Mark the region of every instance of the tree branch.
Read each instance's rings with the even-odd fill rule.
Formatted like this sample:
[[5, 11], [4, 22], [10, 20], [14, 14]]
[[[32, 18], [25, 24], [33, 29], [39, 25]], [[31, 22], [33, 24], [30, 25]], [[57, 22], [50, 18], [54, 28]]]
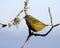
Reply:
[[48, 7], [48, 10], [50, 18], [51, 25], [53, 26], [52, 15], [51, 14], [50, 7]]
[[29, 14], [27, 13], [28, 9], [28, 1], [30, 0], [27, 0], [23, 3], [25, 3], [24, 9], [25, 15]]
[[22, 48], [24, 48], [29, 40], [30, 38], [33, 34], [31, 31], [30, 27], [28, 26], [27, 21], [26, 23], [28, 27], [29, 34], [26, 40], [22, 46]]
[[22, 46], [21, 48], [24, 48], [32, 35], [28, 35], [28, 36], [26, 40]]
[[7, 24], [4, 24], [0, 23], [0, 28], [3, 28], [7, 26]]
[[9, 22], [13, 22], [16, 17], [20, 16], [20, 14], [24, 11], [22, 10], [21, 10], [14, 19]]

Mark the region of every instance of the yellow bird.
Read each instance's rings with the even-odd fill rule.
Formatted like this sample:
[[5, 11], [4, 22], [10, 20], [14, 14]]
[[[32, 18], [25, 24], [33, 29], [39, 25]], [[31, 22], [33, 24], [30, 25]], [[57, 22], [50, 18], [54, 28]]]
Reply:
[[35, 18], [30, 15], [27, 15], [24, 17], [26, 21], [26, 23], [31, 30], [35, 32], [41, 31], [42, 30], [47, 26], [49, 26], [45, 24]]

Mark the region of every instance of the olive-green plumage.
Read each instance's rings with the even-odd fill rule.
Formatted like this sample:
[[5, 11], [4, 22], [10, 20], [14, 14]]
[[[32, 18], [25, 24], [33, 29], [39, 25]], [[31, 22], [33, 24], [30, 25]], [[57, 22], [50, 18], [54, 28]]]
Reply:
[[31, 30], [37, 32], [44, 29], [47, 25], [38, 20], [30, 15], [27, 15], [24, 17], [26, 21], [26, 23]]

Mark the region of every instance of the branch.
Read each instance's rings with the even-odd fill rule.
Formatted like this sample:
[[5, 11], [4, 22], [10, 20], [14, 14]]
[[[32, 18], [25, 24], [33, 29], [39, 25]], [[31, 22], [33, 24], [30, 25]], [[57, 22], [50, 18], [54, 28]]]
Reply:
[[22, 46], [21, 48], [24, 48], [32, 35], [28, 35], [28, 36], [26, 40]]
[[[32, 30], [28, 27], [29, 34], [26, 40], [22, 46], [21, 48], [24, 48], [26, 45], [30, 38], [33, 34], [31, 31]], [[27, 23], [27, 22], [26, 21], [26, 23]]]
[[8, 23], [8, 27], [11, 27], [12, 25], [16, 25], [17, 28], [19, 23], [20, 25], [20, 17], [19, 19], [20, 14], [24, 11], [22, 9], [13, 20], [12, 20]]
[[28, 9], [28, 1], [30, 0], [27, 0], [23, 3], [25, 3], [24, 9], [25, 15], [29, 14], [27, 13]]
[[7, 24], [4, 24], [0, 23], [0, 28], [3, 28], [7, 26]]
[[9, 22], [13, 22], [15, 18], [20, 16], [20, 14], [24, 11], [22, 10], [21, 10], [14, 19]]
[[50, 7], [48, 7], [48, 10], [50, 18], [51, 25], [53, 26], [52, 15], [51, 14]]
[[33, 33], [34, 36], [43, 36], [43, 37], [48, 35], [51, 31], [53, 28], [52, 26], [51, 29], [45, 34], [37, 34]]

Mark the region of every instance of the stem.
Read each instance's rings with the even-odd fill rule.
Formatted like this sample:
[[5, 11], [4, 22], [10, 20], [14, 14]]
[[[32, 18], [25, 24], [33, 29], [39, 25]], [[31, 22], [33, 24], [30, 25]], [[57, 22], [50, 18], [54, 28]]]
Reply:
[[33, 34], [31, 31], [30, 27], [28, 26], [29, 35], [28, 36], [26, 40], [22, 46], [22, 48], [24, 48], [29, 40], [30, 38]]
[[4, 24], [0, 23], [0, 28], [3, 28], [7, 26], [7, 24]]
[[51, 25], [53, 26], [52, 15], [51, 14], [50, 7], [48, 7], [48, 10], [50, 18]]
[[24, 9], [25, 15], [29, 14], [27, 13], [28, 9], [28, 0], [27, 0], [23, 3], [25, 3]]
[[26, 45], [32, 35], [28, 35], [28, 36], [25, 42], [24, 43], [21, 48], [25, 48]]
[[9, 22], [13, 22], [16, 17], [20, 16], [20, 14], [24, 11], [22, 10], [21, 10], [14, 19]]
[[[28, 30], [29, 28], [28, 32], [29, 30], [29, 34], [26, 40], [22, 46], [21, 48], [24, 48], [32, 35], [31, 31], [28, 25]], [[24, 8], [25, 16], [29, 13], [27, 13], [28, 9], [28, 0], [27, 0], [24, 2], [25, 4]], [[26, 23], [27, 25], [27, 22]]]

